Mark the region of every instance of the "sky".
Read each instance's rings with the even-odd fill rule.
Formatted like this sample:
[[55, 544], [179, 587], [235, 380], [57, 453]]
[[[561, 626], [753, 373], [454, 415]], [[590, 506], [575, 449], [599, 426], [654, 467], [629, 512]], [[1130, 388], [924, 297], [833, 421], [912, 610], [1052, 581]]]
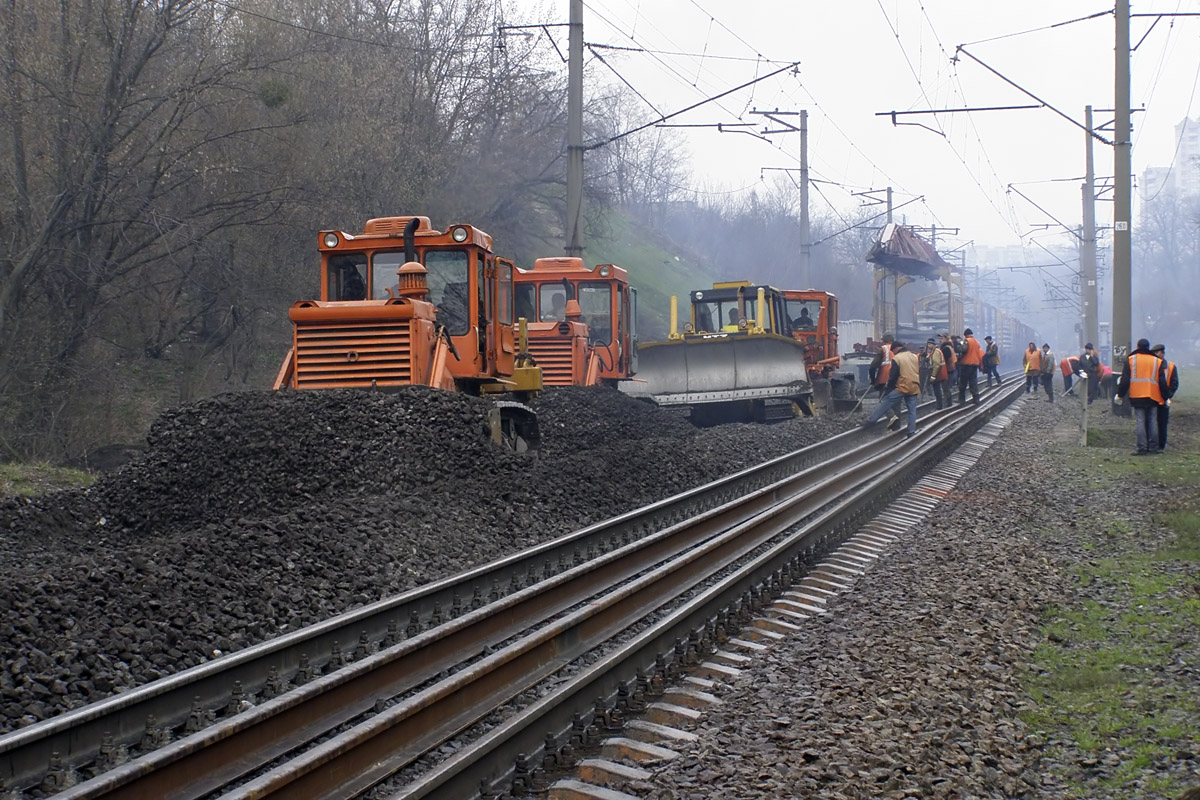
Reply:
[[[1114, 92], [1114, 15], [1048, 27], [1112, 9], [1099, 2], [1068, 0], [989, 2], [960, 0], [584, 0], [584, 37], [613, 69], [587, 54], [590, 77], [625, 82], [644, 98], [650, 118], [670, 114], [798, 60], [799, 67], [669, 120], [687, 125], [754, 123], [753, 131], [776, 125], [753, 111], [808, 111], [813, 212], [854, 213], [865, 200], [851, 193], [893, 186], [895, 206], [922, 197], [895, 212], [907, 224], [960, 229], [946, 244], [1025, 245], [1030, 264], [1043, 258], [1037, 245], [1070, 247], [1069, 236], [1041, 225], [1080, 224], [1085, 132], [1049, 108], [910, 116], [900, 119], [926, 126], [895, 126], [878, 112], [1034, 104], [1038, 103], [962, 53], [954, 60], [958, 46], [1081, 125], [1086, 104], [1095, 106], [1097, 125], [1111, 122]], [[1173, 163], [1175, 126], [1187, 116], [1200, 117], [1200, 0], [1134, 1], [1133, 14], [1191, 12], [1199, 16], [1164, 19], [1135, 18], [1131, 25], [1132, 107], [1145, 109], [1134, 114], [1133, 172]], [[746, 192], [781, 174], [763, 168], [799, 168], [800, 136], [794, 133], [754, 136], [697, 127], [675, 129], [686, 139], [696, 183], [711, 192]], [[1096, 176], [1113, 175], [1113, 148], [1095, 141]], [[549, 19], [568, 20], [569, 0], [530, 3]], [[1111, 225], [1112, 202], [1100, 202], [1097, 209], [1097, 225]], [[565, 51], [566, 28], [550, 29]]]

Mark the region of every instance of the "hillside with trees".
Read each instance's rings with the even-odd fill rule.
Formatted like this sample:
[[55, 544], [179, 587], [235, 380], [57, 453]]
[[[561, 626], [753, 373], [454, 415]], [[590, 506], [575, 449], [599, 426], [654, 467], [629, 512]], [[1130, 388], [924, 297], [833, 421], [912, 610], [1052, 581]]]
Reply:
[[[419, 212], [440, 226], [467, 221], [493, 234], [497, 251], [522, 263], [561, 253], [564, 209], [566, 74], [556, 52], [524, 36], [496, 37], [498, 4], [488, 0], [329, 3], [310, 0], [248, 0], [236, 6], [202, 0], [16, 1], [0, 10], [5, 35], [0, 130], [0, 459], [68, 460], [111, 442], [136, 442], [162, 409], [230, 389], [267, 389], [288, 343], [287, 307], [317, 291], [316, 232], [330, 228], [356, 230], [368, 218]], [[738, 205], [691, 192], [687, 153], [665, 130], [650, 129], [589, 152], [585, 163], [586, 259], [623, 263], [643, 289], [645, 337], [665, 334], [666, 297], [725, 278], [787, 283], [799, 247], [793, 193], [767, 184]], [[586, 76], [585, 138], [598, 142], [644, 122], [626, 89]], [[862, 243], [838, 239], [845, 252], [820, 249], [827, 264], [861, 264]], [[854, 294], [859, 268], [820, 270], [836, 276], [829, 289]]]

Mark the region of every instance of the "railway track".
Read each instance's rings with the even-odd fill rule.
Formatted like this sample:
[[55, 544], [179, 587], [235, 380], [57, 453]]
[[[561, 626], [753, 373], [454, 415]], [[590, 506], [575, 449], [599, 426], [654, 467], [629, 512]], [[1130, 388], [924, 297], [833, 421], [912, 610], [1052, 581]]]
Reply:
[[[983, 405], [938, 412], [923, 405], [921, 433], [906, 444], [902, 435], [855, 430], [490, 564], [326, 621], [0, 738], [0, 773], [5, 789], [66, 798], [125, 797], [354, 797], [398, 774], [404, 776], [396, 797], [466, 796], [527, 779], [528, 765], [554, 764], [573, 738], [580, 739], [722, 635], [731, 615], [748, 612], [768, 588], [792, 579], [807, 561], [831, 548], [865, 515], [873, 513], [1019, 394], [1021, 388], [1012, 380], [1004, 391], [987, 393]], [[428, 755], [453, 741], [453, 756], [439, 760]], [[520, 697], [523, 709], [503, 712]]]

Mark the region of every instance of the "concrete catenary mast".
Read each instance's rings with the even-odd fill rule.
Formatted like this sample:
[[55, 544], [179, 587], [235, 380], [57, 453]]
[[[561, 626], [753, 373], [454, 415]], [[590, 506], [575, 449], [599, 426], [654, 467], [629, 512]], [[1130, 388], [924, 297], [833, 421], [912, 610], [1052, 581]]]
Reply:
[[581, 241], [583, 165], [584, 151], [582, 135], [583, 0], [571, 0], [569, 14], [568, 91], [568, 162], [566, 207], [567, 211], [565, 255], [569, 257], [582, 257], [583, 249]]

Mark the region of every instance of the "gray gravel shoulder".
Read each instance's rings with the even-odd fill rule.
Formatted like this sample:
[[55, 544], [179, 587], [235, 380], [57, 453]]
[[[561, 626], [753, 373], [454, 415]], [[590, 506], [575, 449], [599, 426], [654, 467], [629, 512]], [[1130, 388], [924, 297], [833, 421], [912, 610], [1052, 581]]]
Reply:
[[[772, 648], [722, 695], [723, 703], [708, 710], [698, 728], [699, 742], [654, 773], [648, 795], [660, 800], [803, 797], [810, 798], [996, 798], [1061, 796], [1063, 764], [1043, 762], [1046, 740], [1020, 721], [1032, 702], [1021, 681], [1033, 672], [1032, 651], [1045, 640], [1041, 628], [1047, 606], [1079, 604], [1087, 595], [1071, 574], [1082, 559], [1100, 557], [1091, 547], [1095, 489], [1088, 475], [1069, 468], [1061, 444], [1073, 423], [1069, 409], [1029, 397], [1015, 421], [927, 520], [908, 532], [867, 573], [856, 588], [830, 602], [828, 615], [804, 621], [805, 631]], [[1200, 766], [1187, 757], [1161, 766], [1179, 778], [1200, 784]]]

